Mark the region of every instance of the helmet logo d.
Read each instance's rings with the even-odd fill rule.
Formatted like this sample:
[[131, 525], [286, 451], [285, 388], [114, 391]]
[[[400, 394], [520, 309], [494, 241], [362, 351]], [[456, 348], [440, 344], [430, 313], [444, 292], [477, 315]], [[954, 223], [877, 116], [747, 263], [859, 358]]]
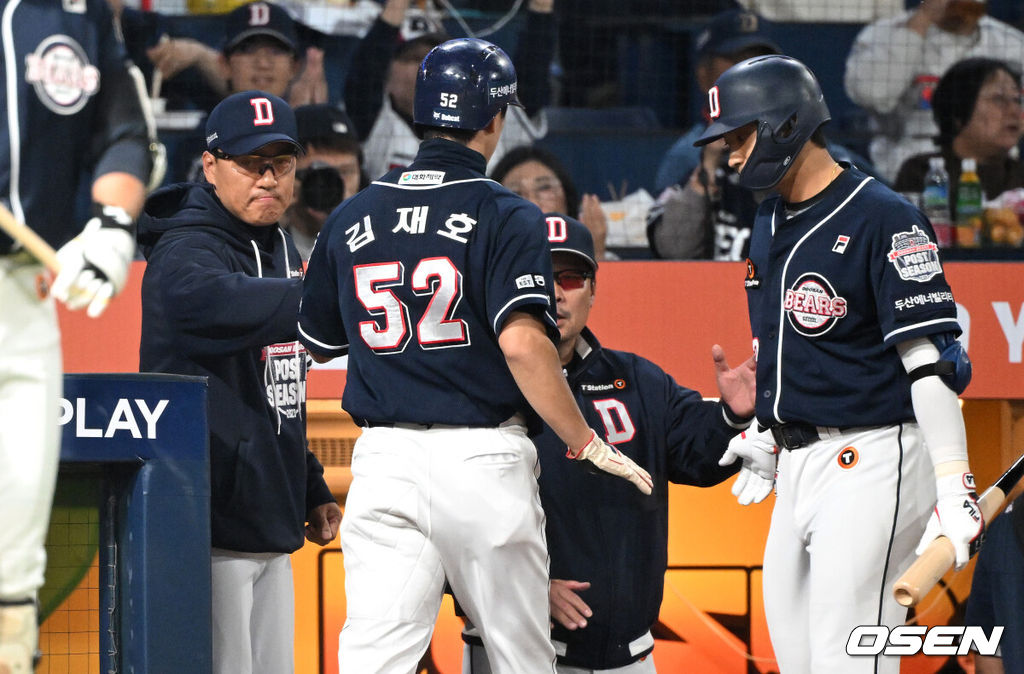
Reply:
[[719, 99], [719, 90], [717, 85], [708, 90], [709, 114], [712, 120], [719, 118], [721, 114]]

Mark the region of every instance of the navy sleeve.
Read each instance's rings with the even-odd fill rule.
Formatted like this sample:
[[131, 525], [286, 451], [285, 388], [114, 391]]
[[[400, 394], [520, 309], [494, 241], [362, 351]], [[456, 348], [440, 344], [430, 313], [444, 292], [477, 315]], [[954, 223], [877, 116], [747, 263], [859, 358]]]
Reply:
[[308, 262], [298, 317], [299, 339], [311, 352], [321, 356], [335, 357], [347, 354], [349, 342], [343, 325], [340, 311], [339, 294], [331, 251], [334, 218], [331, 218], [321, 232]]
[[175, 265], [174, 272], [161, 275], [164, 281], [160, 289], [161, 303], [166, 309], [169, 322], [177, 332], [176, 345], [188, 356], [210, 356], [234, 353], [244, 349], [296, 339], [296, 320], [302, 285], [301, 279], [260, 278], [233, 271], [217, 253], [209, 238], [194, 234], [178, 236], [166, 234], [151, 255], [150, 264]]
[[944, 277], [933, 230], [930, 224], [920, 211], [892, 194], [884, 209], [878, 209], [877, 238], [872, 249], [871, 274], [879, 323], [885, 345], [892, 346], [911, 338], [952, 331], [960, 333], [952, 292]]
[[554, 57], [557, 38], [556, 31], [556, 20], [554, 12], [545, 13], [528, 11], [526, 20], [520, 34], [514, 62], [518, 77], [518, 95], [528, 115], [532, 116], [542, 108], [550, 103], [551, 97], [549, 70]]
[[556, 323], [553, 314], [555, 305], [552, 284], [551, 255], [543, 215], [535, 205], [524, 202], [514, 208], [498, 231], [497, 237], [491, 244], [491, 256], [486, 290], [488, 319], [496, 336], [511, 312], [517, 310], [534, 312], [544, 321], [545, 325], [557, 335]]
[[336, 502], [323, 477], [324, 470], [322, 465], [314, 454], [307, 448], [305, 454], [307, 471], [306, 498], [305, 508], [307, 514], [315, 508], [326, 503]]
[[372, 128], [382, 106], [386, 79], [399, 33], [399, 29], [378, 18], [367, 33], [360, 41], [353, 55], [349, 68], [344, 89], [345, 108], [353, 122], [360, 139], [365, 140]]
[[644, 364], [653, 371], [643, 377], [657, 378], [666, 406], [664, 419], [667, 450], [667, 468], [669, 480], [675, 483], [704, 487], [716, 485], [738, 472], [739, 465], [719, 466], [718, 461], [724, 453], [731, 438], [739, 432], [726, 422], [721, 404], [711, 401], [704, 401], [699, 393], [678, 385], [672, 377], [652, 364]]
[[148, 182], [152, 161], [149, 149], [150, 138], [143, 113], [139, 90], [129, 73], [127, 57], [122, 40], [112, 17], [107, 15], [105, 24], [106, 30], [100, 32], [101, 86], [97, 96], [96, 127], [93, 132], [91, 155], [96, 159], [94, 176], [98, 177], [114, 171], [130, 173], [144, 183]]

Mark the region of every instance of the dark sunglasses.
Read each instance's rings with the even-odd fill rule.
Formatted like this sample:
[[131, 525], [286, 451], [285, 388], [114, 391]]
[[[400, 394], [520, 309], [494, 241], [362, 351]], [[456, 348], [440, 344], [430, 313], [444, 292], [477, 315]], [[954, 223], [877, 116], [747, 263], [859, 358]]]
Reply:
[[590, 271], [572, 270], [563, 270], [553, 274], [554, 281], [564, 290], [577, 290], [583, 287], [587, 279], [594, 279], [594, 273]]

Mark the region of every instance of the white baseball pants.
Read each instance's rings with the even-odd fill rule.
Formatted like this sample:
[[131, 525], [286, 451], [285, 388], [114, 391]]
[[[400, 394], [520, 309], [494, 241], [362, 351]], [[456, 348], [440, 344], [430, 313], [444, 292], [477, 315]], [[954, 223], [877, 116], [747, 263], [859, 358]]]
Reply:
[[437, 427], [367, 428], [356, 443], [352, 463], [353, 481], [348, 494], [340, 534], [346, 577], [347, 618], [338, 643], [341, 674], [411, 674], [429, 643], [440, 605], [446, 576], [465, 613], [479, 629], [495, 674], [554, 673], [555, 652], [549, 639], [548, 566], [543, 514], [538, 494], [536, 450], [520, 425], [493, 429]]
[[212, 598], [213, 674], [288, 674], [294, 671], [294, 593], [290, 555], [282, 553], [246, 553], [214, 548], [212, 552]]
[[60, 440], [58, 421], [58, 401], [62, 394], [62, 360], [59, 328], [54, 300], [48, 296], [43, 300], [38, 289], [45, 270], [38, 264], [21, 262], [19, 256], [0, 256], [0, 524], [0, 600], [12, 601], [34, 599], [43, 582], [46, 558], [44, 544], [48, 526], [59, 460]]
[[936, 499], [933, 466], [916, 423], [867, 429], [852, 429], [796, 450], [782, 450], [779, 456], [776, 500], [764, 557], [764, 598], [767, 623], [779, 668], [783, 674], [898, 674], [899, 657], [847, 656], [846, 645], [853, 629], [860, 625], [886, 625], [891, 628], [904, 623], [907, 611], [892, 597], [892, 584], [909, 566]]

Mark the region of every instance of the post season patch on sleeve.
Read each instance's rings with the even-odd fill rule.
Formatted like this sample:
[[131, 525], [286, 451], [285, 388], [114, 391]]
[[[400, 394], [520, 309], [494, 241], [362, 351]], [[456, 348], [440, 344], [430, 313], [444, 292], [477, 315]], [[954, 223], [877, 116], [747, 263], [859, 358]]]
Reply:
[[431, 171], [421, 170], [419, 171], [407, 171], [402, 173], [398, 180], [398, 184], [403, 185], [437, 185], [442, 183], [446, 172], [440, 171]]
[[808, 337], [816, 337], [826, 333], [842, 318], [847, 315], [847, 300], [837, 294], [830, 282], [823, 276], [817, 273], [811, 272], [802, 275], [796, 280], [792, 287], [786, 290], [784, 298], [784, 309], [791, 325], [798, 333]]
[[902, 280], [909, 281], [926, 282], [942, 272], [938, 251], [938, 247], [920, 227], [915, 224], [911, 231], [895, 233], [892, 237], [892, 247], [887, 256], [889, 261], [893, 264]]

